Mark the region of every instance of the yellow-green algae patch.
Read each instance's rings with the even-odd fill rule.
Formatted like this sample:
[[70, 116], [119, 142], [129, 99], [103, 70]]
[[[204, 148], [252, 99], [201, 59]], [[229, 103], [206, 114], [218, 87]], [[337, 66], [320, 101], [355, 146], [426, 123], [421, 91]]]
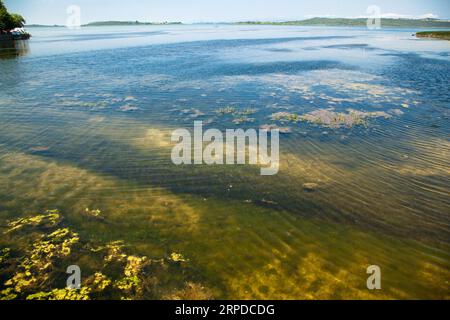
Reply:
[[21, 229], [25, 227], [32, 227], [41, 226], [52, 227], [56, 225], [59, 221], [59, 214], [55, 211], [47, 211], [47, 213], [43, 215], [34, 216], [34, 217], [23, 218], [12, 221], [8, 223], [8, 228], [7, 232], [10, 232]]
[[[0, 299], [55, 300], [80, 300], [109, 298], [132, 299], [152, 298], [159, 299], [169, 296], [178, 296], [187, 289], [181, 285], [162, 285], [160, 281], [169, 274], [176, 272], [182, 272], [181, 267], [173, 264], [174, 259], [151, 259], [145, 256], [139, 256], [128, 254], [125, 249], [123, 240], [97, 246], [91, 242], [80, 239], [78, 235], [65, 226], [59, 228], [55, 226], [42, 228], [45, 215], [41, 215], [13, 221], [9, 224], [16, 226], [22, 224], [32, 227], [32, 231], [18, 228], [5, 232], [7, 242], [20, 244], [15, 250], [15, 257], [11, 256], [9, 248], [2, 248], [0, 279], [8, 279], [0, 285]], [[83, 269], [84, 280], [79, 289], [72, 289], [64, 287], [64, 268], [78, 261], [83, 262], [83, 256], [88, 256], [93, 262], [91, 266]], [[189, 292], [197, 292], [197, 297], [209, 298], [209, 290], [197, 283], [187, 281]], [[52, 221], [60, 225], [64, 224], [58, 212], [52, 211]]]

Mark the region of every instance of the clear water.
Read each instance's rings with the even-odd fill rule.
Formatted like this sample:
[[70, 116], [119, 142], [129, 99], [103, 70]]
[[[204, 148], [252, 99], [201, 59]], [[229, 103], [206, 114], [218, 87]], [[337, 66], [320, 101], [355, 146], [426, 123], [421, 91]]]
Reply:
[[[249, 26], [191, 26], [96, 27], [71, 30], [56, 28], [32, 28], [32, 40], [0, 51], [0, 220], [5, 221], [57, 208], [66, 222], [86, 240], [105, 241], [124, 240], [130, 252], [155, 258], [179, 251], [189, 260], [187, 269], [167, 281], [181, 284], [195, 280], [213, 292], [215, 298], [252, 299], [377, 298], [449, 298], [450, 262], [450, 122], [450, 45], [447, 41], [414, 39], [412, 30], [368, 31], [364, 29]], [[291, 133], [281, 135], [280, 172], [274, 177], [260, 176], [258, 168], [247, 166], [174, 166], [170, 159], [170, 134], [174, 128], [192, 128], [194, 120], [203, 120], [210, 128], [256, 128], [267, 123], [289, 128]], [[271, 115], [278, 112], [301, 114], [331, 108], [337, 113], [352, 109], [367, 112], [383, 112], [390, 117], [372, 117], [363, 125], [336, 128], [304, 122], [294, 123], [271, 120]], [[382, 268], [383, 290], [369, 291], [366, 287], [366, 267], [377, 264]], [[236, 124], [232, 115], [221, 115], [216, 111], [229, 105], [238, 110], [255, 109], [251, 122]], [[93, 221], [82, 215], [86, 207], [100, 209], [106, 220]], [[314, 184], [313, 190], [304, 186]]]

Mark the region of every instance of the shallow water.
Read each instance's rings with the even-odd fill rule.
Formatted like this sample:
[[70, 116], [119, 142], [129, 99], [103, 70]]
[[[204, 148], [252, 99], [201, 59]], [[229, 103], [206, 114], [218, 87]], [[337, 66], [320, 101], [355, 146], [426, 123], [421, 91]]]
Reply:
[[[450, 142], [449, 138], [450, 46], [446, 41], [414, 39], [412, 30], [368, 31], [364, 29], [201, 25], [189, 26], [96, 27], [71, 30], [56, 28], [33, 28], [30, 42], [16, 47], [17, 54], [0, 54], [0, 223], [57, 208], [67, 224], [87, 240], [105, 242], [123, 240], [130, 252], [155, 258], [179, 252], [188, 260], [183, 269], [161, 282], [180, 288], [189, 281], [200, 283], [216, 298], [298, 299], [331, 298], [449, 298], [450, 260]], [[256, 128], [270, 123], [289, 129], [290, 133], [281, 135], [279, 175], [269, 177], [259, 175], [259, 168], [250, 166], [174, 166], [170, 159], [172, 129], [183, 127], [191, 129], [195, 120], [201, 120], [210, 128]], [[379, 114], [354, 125], [328, 125], [324, 123], [294, 122], [272, 116], [280, 112], [301, 115], [328, 109], [337, 114], [348, 114], [348, 109]], [[377, 264], [382, 269], [382, 291], [369, 291], [366, 287], [366, 267]], [[105, 220], [86, 219], [85, 208], [100, 208]], [[222, 114], [216, 111], [229, 105], [236, 113]], [[253, 109], [242, 124], [239, 111]], [[2, 238], [1, 246], [11, 245], [11, 239]], [[78, 261], [87, 268], [96, 269], [92, 263]]]

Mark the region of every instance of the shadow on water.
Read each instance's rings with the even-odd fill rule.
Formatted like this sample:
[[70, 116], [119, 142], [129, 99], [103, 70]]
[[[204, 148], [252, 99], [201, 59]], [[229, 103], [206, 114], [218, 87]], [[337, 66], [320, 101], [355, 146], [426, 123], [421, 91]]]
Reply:
[[14, 59], [18, 57], [24, 56], [29, 54], [30, 50], [28, 41], [26, 40], [10, 40], [6, 41], [0, 41], [0, 59]]

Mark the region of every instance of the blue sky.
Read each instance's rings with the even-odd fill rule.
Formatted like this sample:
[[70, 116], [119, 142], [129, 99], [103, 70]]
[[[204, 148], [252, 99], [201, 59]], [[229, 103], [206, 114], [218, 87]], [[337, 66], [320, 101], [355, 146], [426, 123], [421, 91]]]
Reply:
[[317, 16], [357, 17], [367, 15], [366, 11], [369, 5], [376, 5], [380, 7], [382, 15], [389, 17], [415, 17], [430, 16], [448, 19], [450, 15], [450, 0], [311, 0], [307, 1], [303, 0], [3, 0], [10, 11], [20, 13], [26, 18], [28, 23], [55, 24], [65, 24], [67, 18], [66, 9], [69, 5], [78, 5], [81, 9], [83, 23], [106, 20], [172, 21], [192, 22], [221, 21], [263, 20], [277, 20], [300, 19]]

